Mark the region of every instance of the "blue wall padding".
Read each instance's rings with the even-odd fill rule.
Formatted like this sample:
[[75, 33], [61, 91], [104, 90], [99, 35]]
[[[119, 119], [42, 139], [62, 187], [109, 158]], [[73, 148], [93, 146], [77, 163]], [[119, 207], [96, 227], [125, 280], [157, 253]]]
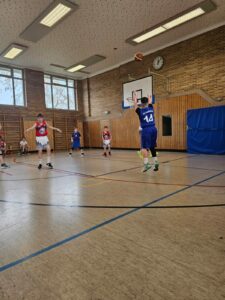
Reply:
[[187, 112], [187, 124], [188, 128], [187, 133], [187, 149], [189, 153], [214, 154], [225, 154], [225, 106], [216, 106], [218, 107], [213, 107], [197, 109], [189, 110]]

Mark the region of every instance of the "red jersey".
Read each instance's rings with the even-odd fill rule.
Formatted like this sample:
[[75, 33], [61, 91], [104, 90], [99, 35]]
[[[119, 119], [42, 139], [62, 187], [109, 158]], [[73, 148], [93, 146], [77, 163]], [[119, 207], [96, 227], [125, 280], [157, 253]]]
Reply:
[[111, 133], [108, 131], [103, 131], [102, 136], [104, 141], [105, 140], [110, 140], [111, 138]]
[[46, 136], [48, 135], [47, 126], [47, 125], [46, 121], [41, 122], [43, 123], [39, 123], [37, 122], [35, 123], [36, 135], [37, 137]]
[[0, 150], [4, 150], [6, 145], [6, 144], [2, 139], [0, 142]]

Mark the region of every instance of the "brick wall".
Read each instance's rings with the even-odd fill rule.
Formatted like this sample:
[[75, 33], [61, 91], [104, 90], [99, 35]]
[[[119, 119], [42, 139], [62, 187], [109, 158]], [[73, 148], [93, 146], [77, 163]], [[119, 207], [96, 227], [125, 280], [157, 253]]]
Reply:
[[[90, 93], [90, 104], [91, 116], [94, 118], [102, 118], [105, 110], [110, 110], [113, 114], [121, 112], [122, 90], [122, 83], [128, 81], [128, 74], [135, 78], [147, 76], [149, 66], [153, 72], [152, 63], [154, 58], [158, 55], [162, 55], [165, 60], [165, 64], [162, 70], [158, 71], [159, 74], [169, 77], [168, 89], [171, 94], [182, 92], [187, 92], [196, 88], [201, 89], [207, 93], [211, 98], [221, 97], [225, 97], [225, 25], [219, 28], [196, 37], [156, 52], [146, 56], [142, 62], [132, 61], [106, 73], [95, 76], [89, 79]], [[154, 94], [159, 98], [167, 97], [166, 92], [165, 80], [160, 79], [159, 77], [153, 76], [154, 84]], [[83, 88], [84, 114], [88, 117], [87, 83], [85, 79], [82, 84]], [[134, 47], [134, 52], [139, 49]]]
[[[22, 108], [7, 106], [0, 106], [0, 122], [4, 123], [5, 136], [8, 143], [12, 145], [14, 149], [18, 147], [18, 143], [23, 133], [23, 126], [22, 122], [23, 118], [34, 119], [37, 113], [41, 111], [45, 114], [46, 118], [53, 120], [56, 126], [62, 127], [63, 131], [67, 132], [64, 136], [64, 141], [56, 133], [55, 142], [55, 149], [62, 149], [68, 147], [69, 139], [69, 134], [77, 120], [82, 120], [84, 116], [88, 117], [90, 113], [92, 118], [101, 119], [107, 118], [103, 112], [107, 110], [111, 111], [110, 118], [121, 116], [122, 87], [122, 83], [128, 81], [128, 74], [135, 78], [139, 78], [148, 75], [148, 68], [152, 66], [153, 59], [158, 55], [162, 55], [165, 59], [165, 66], [158, 73], [169, 77], [169, 90], [171, 94], [182, 92], [187, 93], [194, 89], [198, 88], [204, 90], [211, 98], [221, 97], [225, 97], [225, 26], [224, 26], [209, 32], [146, 56], [142, 62], [138, 62], [132, 61], [108, 72], [93, 77], [87, 80], [78, 81], [78, 112], [46, 110], [44, 96], [44, 81], [43, 72], [26, 69], [25, 74], [27, 103], [27, 107]], [[158, 98], [168, 99], [165, 88], [165, 81], [159, 79], [154, 77], [154, 92]], [[138, 50], [134, 46], [134, 52]]]
[[5, 137], [7, 144], [12, 146], [14, 150], [18, 149], [20, 139], [23, 135], [23, 119], [35, 120], [37, 113], [41, 112], [45, 115], [46, 119], [52, 120], [55, 126], [61, 128], [63, 131], [63, 135], [60, 137], [58, 133], [54, 134], [55, 144], [55, 149], [63, 149], [68, 148], [70, 141], [70, 136], [72, 131], [78, 120], [82, 120], [83, 118], [82, 84], [81, 81], [77, 81], [78, 103], [78, 111], [51, 110], [45, 108], [44, 81], [44, 73], [39, 71], [29, 70], [31, 69], [25, 69], [25, 93], [28, 106], [24, 107], [0, 106], [0, 122], [3, 124], [4, 128]]

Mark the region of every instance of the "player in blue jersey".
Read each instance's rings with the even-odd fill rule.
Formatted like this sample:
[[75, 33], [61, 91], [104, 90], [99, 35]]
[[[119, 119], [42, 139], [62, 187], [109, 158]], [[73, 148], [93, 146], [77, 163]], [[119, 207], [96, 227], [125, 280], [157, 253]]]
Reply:
[[152, 151], [151, 152], [153, 158], [154, 166], [154, 171], [158, 171], [159, 167], [158, 158], [157, 160], [156, 150], [157, 130], [155, 126], [154, 110], [153, 107], [152, 102], [152, 98], [150, 97], [142, 97], [141, 100], [141, 107], [139, 107], [137, 97], [135, 92], [134, 95], [134, 102], [135, 110], [139, 117], [140, 123], [141, 129], [142, 127], [141, 136], [141, 141], [142, 147], [141, 151], [144, 158], [144, 167], [143, 172], [144, 172], [148, 171], [151, 167], [151, 166], [148, 159], [148, 151]]
[[81, 151], [81, 155], [83, 158], [84, 154], [83, 149], [81, 147], [80, 143], [80, 139], [81, 135], [77, 128], [74, 128], [74, 130], [71, 137], [71, 142], [72, 144], [71, 149], [69, 153], [71, 155], [72, 155], [72, 151], [75, 150], [79, 150]]

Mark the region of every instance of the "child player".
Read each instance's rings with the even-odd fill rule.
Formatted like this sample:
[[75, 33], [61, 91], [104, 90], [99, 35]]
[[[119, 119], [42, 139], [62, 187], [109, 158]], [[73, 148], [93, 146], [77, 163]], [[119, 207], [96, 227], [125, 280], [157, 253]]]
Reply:
[[27, 141], [25, 137], [24, 136], [20, 142], [20, 154], [23, 155], [27, 154], [28, 152], [28, 145]]
[[107, 151], [108, 149], [108, 153], [111, 157], [111, 139], [112, 137], [110, 132], [108, 128], [108, 126], [104, 126], [104, 129], [102, 133], [103, 147], [104, 151], [103, 156], [107, 157]]
[[2, 137], [1, 135], [0, 137], [0, 160], [1, 168], [4, 169], [9, 167], [4, 161], [4, 157], [6, 153], [6, 144], [3, 138]]
[[26, 130], [25, 133], [35, 129], [36, 133], [36, 143], [37, 145], [39, 162], [38, 169], [41, 169], [42, 167], [42, 152], [45, 148], [47, 151], [47, 166], [52, 169], [53, 167], [52, 163], [51, 162], [51, 149], [49, 144], [48, 133], [48, 128], [55, 130], [61, 133], [62, 131], [59, 129], [51, 126], [45, 121], [44, 117], [40, 112], [37, 116], [37, 120], [34, 125]]
[[141, 107], [138, 106], [138, 102], [137, 97], [135, 92], [134, 95], [134, 100], [135, 110], [139, 117], [140, 123], [141, 129], [142, 127], [141, 136], [141, 148], [142, 146], [141, 152], [144, 158], [144, 167], [143, 172], [144, 172], [148, 171], [151, 167], [151, 166], [148, 159], [148, 151], [150, 150], [153, 158], [154, 166], [154, 171], [158, 171], [159, 167], [158, 158], [157, 160], [156, 150], [157, 130], [155, 126], [154, 111], [152, 103], [152, 98], [142, 97], [141, 100]]
[[81, 149], [80, 140], [81, 135], [77, 128], [74, 128], [74, 130], [71, 137], [71, 143], [72, 143], [70, 152], [68, 153], [71, 155], [72, 155], [72, 151], [75, 149], [76, 150], [80, 150], [81, 152], [81, 157], [85, 156], [84, 155], [84, 152], [82, 148]]

